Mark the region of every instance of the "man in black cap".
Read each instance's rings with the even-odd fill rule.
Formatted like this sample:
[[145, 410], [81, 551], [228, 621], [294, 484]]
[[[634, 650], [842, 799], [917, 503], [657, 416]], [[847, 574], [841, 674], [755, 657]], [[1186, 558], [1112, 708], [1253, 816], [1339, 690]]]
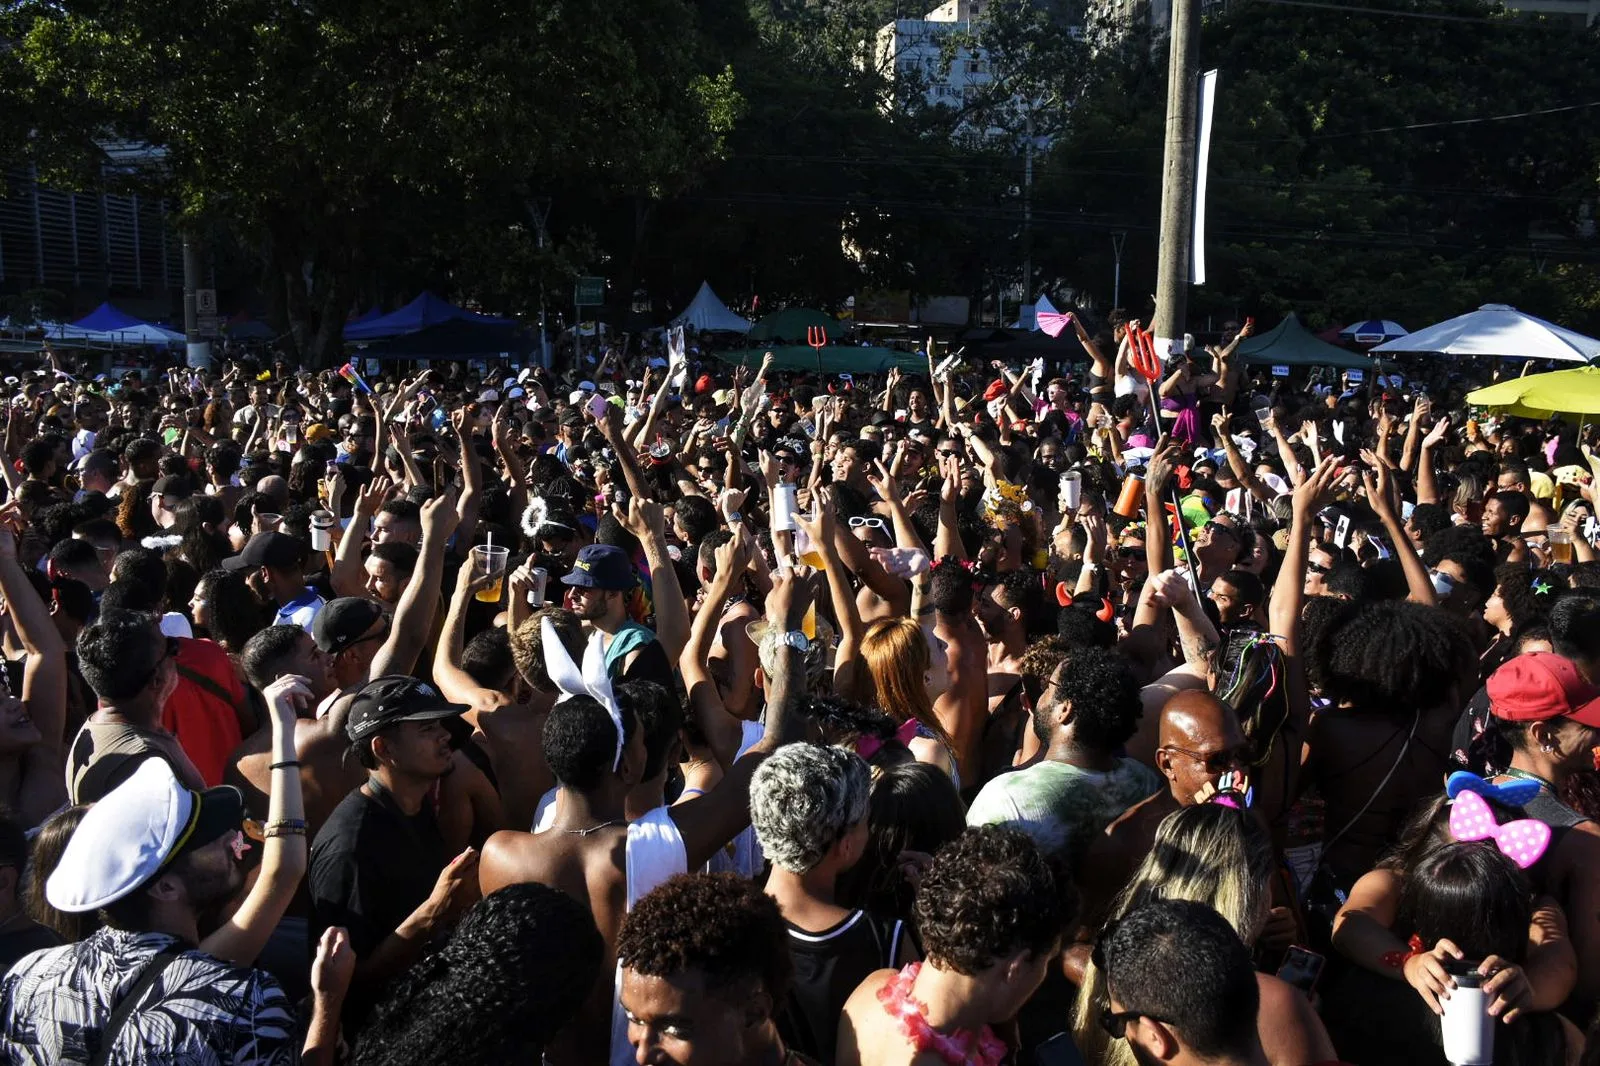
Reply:
[[665, 650], [650, 629], [629, 619], [628, 596], [638, 586], [638, 579], [626, 553], [618, 546], [592, 543], [578, 552], [573, 571], [561, 579], [572, 590], [569, 596], [570, 607], [592, 631], [603, 635], [607, 671], [613, 681], [644, 680], [672, 686], [672, 671]]
[[309, 629], [318, 649], [331, 658], [331, 669], [335, 687], [342, 690], [365, 683], [369, 678], [372, 665], [390, 634], [391, 624], [381, 604], [363, 597], [340, 597], [326, 603]]
[[298, 539], [277, 531], [265, 531], [253, 535], [240, 554], [223, 561], [222, 568], [232, 571], [246, 571], [257, 594], [277, 605], [274, 624], [297, 625], [309, 631], [316, 616], [326, 601], [305, 582], [305, 551]]
[[151, 499], [151, 509], [154, 520], [162, 530], [169, 529], [176, 524], [177, 518], [174, 509], [179, 501], [189, 498], [193, 493], [193, 484], [188, 477], [168, 475], [157, 480], [152, 490]]
[[345, 1016], [347, 1022], [360, 1022], [385, 981], [411, 964], [430, 941], [448, 931], [457, 916], [477, 898], [477, 850], [469, 848], [451, 859], [446, 850], [433, 799], [434, 788], [454, 767], [454, 752], [471, 734], [461, 716], [466, 706], [450, 703], [430, 685], [407, 676], [389, 675], [370, 681], [353, 698], [345, 728], [353, 756], [369, 773], [368, 781], [341, 801], [313, 841], [308, 879], [313, 915], [311, 937], [313, 944], [329, 926], [345, 926], [358, 961]]

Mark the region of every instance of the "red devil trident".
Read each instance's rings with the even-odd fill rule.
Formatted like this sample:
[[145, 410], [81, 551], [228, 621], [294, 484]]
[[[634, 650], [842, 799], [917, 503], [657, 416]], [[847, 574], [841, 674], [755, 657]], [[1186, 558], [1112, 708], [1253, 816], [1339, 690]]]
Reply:
[[[1127, 326], [1130, 348], [1130, 360], [1135, 370], [1149, 383], [1148, 398], [1158, 437], [1158, 444], [1166, 439], [1161, 430], [1159, 405], [1157, 399], [1158, 384], [1163, 374], [1163, 364], [1155, 349], [1153, 334], [1147, 331], [1142, 331], [1135, 322]], [[1175, 484], [1169, 487], [1175, 512], [1178, 539], [1187, 563], [1191, 585], [1197, 596], [1200, 595], [1194, 557], [1183, 516], [1180, 497]]]
[[817, 355], [817, 367], [819, 374], [822, 370], [820, 352], [829, 343], [825, 326], [816, 325], [807, 327], [807, 344], [815, 350]]

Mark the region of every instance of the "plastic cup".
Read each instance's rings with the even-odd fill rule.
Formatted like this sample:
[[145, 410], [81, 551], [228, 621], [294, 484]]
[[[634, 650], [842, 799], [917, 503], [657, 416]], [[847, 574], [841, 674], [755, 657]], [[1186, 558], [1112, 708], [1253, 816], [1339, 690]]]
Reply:
[[491, 576], [494, 580], [486, 587], [478, 590], [475, 594], [475, 598], [478, 602], [489, 603], [499, 603], [502, 594], [503, 578], [507, 568], [509, 552], [508, 548], [496, 545], [476, 545], [470, 549], [470, 562], [473, 568], [474, 579]]
[[331, 531], [335, 520], [333, 515], [326, 511], [313, 512], [310, 521], [311, 547], [316, 551], [327, 551], [331, 546]]
[[1563, 529], [1549, 528], [1546, 532], [1546, 541], [1549, 546], [1553, 563], [1561, 563], [1570, 564], [1573, 559], [1573, 549], [1571, 536], [1569, 532]]

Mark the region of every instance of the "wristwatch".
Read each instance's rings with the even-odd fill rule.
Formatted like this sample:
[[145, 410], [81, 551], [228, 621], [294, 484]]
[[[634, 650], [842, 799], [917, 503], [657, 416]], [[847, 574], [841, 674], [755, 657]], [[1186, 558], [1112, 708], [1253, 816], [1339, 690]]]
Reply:
[[794, 630], [781, 633], [778, 638], [779, 643], [791, 647], [804, 654], [810, 650], [812, 643], [802, 631]]

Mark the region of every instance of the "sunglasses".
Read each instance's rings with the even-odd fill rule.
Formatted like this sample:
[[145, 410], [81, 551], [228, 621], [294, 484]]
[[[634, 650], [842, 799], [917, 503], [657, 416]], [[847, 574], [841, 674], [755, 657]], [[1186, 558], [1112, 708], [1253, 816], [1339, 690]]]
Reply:
[[179, 657], [180, 645], [178, 638], [168, 636], [164, 638], [164, 652], [151, 669], [147, 675], [144, 684], [148, 685], [156, 676], [159, 672], [163, 663], [168, 660], [175, 660]]
[[1144, 554], [1145, 550], [1144, 546], [1140, 545], [1119, 545], [1116, 550], [1119, 557], [1125, 559], [1133, 558]]
[[1219, 531], [1224, 533], [1234, 540], [1238, 540], [1239, 536], [1238, 531], [1232, 527], [1227, 525], [1221, 524], [1215, 521], [1209, 521], [1202, 527], [1205, 532], [1214, 534]]
[[882, 530], [887, 528], [885, 521], [880, 517], [864, 517], [856, 516], [850, 518], [848, 523], [850, 528], [872, 528]]
[[1326, 566], [1313, 562], [1307, 562], [1307, 569], [1309, 572], [1321, 575], [1326, 575], [1331, 571], [1331, 567]]
[[1208, 774], [1220, 774], [1244, 763], [1247, 753], [1240, 749], [1227, 749], [1207, 754], [1192, 751], [1173, 745], [1163, 745], [1164, 749], [1182, 754], [1202, 766]]
[[1126, 1035], [1126, 1025], [1141, 1018], [1145, 1018], [1165, 1024], [1172, 1024], [1157, 1016], [1141, 1011], [1128, 1011], [1114, 1012], [1107, 1006], [1101, 1008], [1098, 1019], [1100, 1025], [1105, 1032], [1114, 1039], [1121, 1039]]
[[938, 449], [938, 454], [942, 457], [955, 457], [960, 454], [958, 450], [954, 449]]

